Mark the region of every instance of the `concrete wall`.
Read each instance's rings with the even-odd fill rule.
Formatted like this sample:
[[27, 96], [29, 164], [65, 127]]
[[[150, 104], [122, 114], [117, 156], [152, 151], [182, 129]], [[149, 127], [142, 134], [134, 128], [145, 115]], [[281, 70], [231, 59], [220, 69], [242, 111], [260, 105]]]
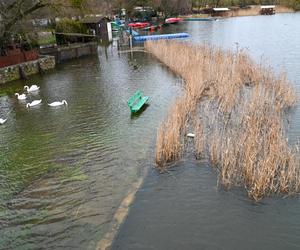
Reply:
[[25, 75], [26, 77], [35, 74], [39, 73], [41, 71], [46, 71], [55, 68], [55, 58], [52, 56], [41, 56], [38, 60], [32, 61], [27, 62], [10, 66], [2, 68], [0, 68], [0, 84], [3, 84], [11, 81], [20, 79]]
[[91, 43], [75, 44], [71, 44], [67, 46], [62, 46], [55, 48], [46, 48], [41, 50], [40, 53], [54, 56], [57, 64], [61, 63], [65, 61], [82, 57], [94, 54], [97, 54], [97, 43], [95, 42], [89, 42]]

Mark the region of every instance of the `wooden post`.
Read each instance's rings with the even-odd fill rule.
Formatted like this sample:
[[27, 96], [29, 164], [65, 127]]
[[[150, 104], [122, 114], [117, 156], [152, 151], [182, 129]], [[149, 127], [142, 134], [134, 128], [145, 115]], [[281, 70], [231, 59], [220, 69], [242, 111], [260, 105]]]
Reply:
[[132, 35], [129, 35], [129, 39], [130, 47], [131, 53], [132, 51]]
[[133, 60], [133, 56], [132, 45], [132, 35], [129, 35], [130, 45], [131, 57]]

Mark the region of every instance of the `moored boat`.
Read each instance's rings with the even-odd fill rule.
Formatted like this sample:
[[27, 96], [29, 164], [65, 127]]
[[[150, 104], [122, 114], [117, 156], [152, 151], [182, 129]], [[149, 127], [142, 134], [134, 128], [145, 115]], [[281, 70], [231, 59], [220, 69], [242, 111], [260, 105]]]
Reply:
[[166, 20], [165, 18], [165, 23], [170, 24], [175, 24], [183, 20], [182, 18], [167, 18]]
[[128, 27], [135, 28], [144, 28], [151, 25], [149, 24], [151, 23], [145, 22], [138, 22], [134, 23], [130, 23], [129, 22]]

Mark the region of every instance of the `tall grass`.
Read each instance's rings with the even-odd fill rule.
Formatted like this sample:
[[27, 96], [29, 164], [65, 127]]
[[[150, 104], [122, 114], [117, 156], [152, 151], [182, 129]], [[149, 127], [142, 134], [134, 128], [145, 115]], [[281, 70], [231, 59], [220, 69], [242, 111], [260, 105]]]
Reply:
[[185, 80], [185, 92], [172, 106], [168, 116], [159, 128], [157, 136], [157, 144], [156, 163], [159, 168], [165, 168], [171, 163], [181, 158], [185, 149], [187, 128], [193, 127], [195, 135], [195, 151], [198, 157], [207, 158], [219, 173], [219, 182], [225, 187], [244, 186], [251, 198], [258, 200], [265, 196], [275, 193], [283, 193], [292, 194], [300, 190], [300, 180], [299, 151], [296, 146], [290, 147], [286, 138], [285, 117], [286, 111], [296, 103], [296, 94], [283, 73], [277, 77], [271, 69], [254, 63], [244, 51], [226, 51], [206, 45], [197, 46], [187, 43], [172, 41], [150, 41], [145, 44], [145, 48]]

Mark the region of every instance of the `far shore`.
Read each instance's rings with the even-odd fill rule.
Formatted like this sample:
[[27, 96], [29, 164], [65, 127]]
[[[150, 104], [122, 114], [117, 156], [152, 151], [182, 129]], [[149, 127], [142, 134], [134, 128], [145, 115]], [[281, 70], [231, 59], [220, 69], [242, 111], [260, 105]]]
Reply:
[[[232, 7], [228, 8], [230, 9], [225, 15], [221, 15], [221, 17], [229, 17], [248, 16], [254, 16], [261, 15], [260, 10], [261, 10], [261, 6], [259, 5], [252, 5], [247, 8]], [[276, 14], [281, 13], [292, 13], [297, 12], [293, 9], [285, 6], [277, 5], [276, 4], [275, 11]], [[212, 16], [208, 14], [189, 14], [191, 15], [187, 15], [181, 16], [184, 18], [208, 18]]]

